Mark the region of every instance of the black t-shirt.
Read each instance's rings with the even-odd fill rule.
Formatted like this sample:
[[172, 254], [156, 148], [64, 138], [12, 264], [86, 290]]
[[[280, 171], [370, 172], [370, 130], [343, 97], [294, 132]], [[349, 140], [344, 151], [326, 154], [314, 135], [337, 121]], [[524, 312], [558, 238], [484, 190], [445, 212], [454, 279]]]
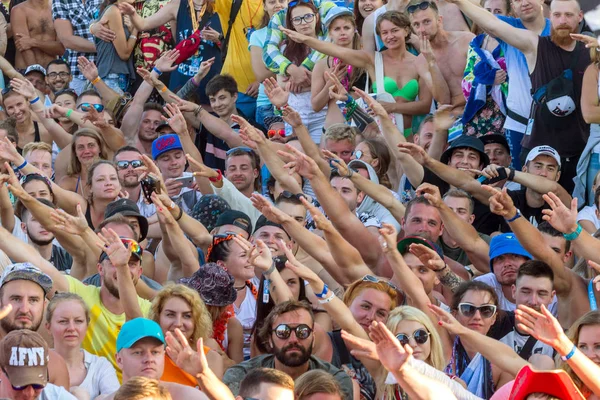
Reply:
[[55, 268], [60, 271], [69, 274], [73, 263], [73, 258], [65, 249], [55, 245], [52, 245], [52, 251], [51, 258], [49, 262], [54, 265]]
[[518, 208], [523, 216], [525, 218], [533, 225], [536, 227], [543, 221], [542, 216], [543, 216], [542, 211], [544, 209], [549, 209], [548, 204], [544, 202], [543, 206], [538, 208], [534, 208], [530, 207], [527, 203], [525, 194], [527, 189], [525, 188], [515, 191], [508, 190], [508, 193], [512, 200], [516, 208]]
[[[479, 232], [490, 236], [495, 231], [508, 232], [510, 231], [503, 218], [491, 212], [488, 206], [485, 205], [476, 199], [474, 199], [474, 211], [475, 219], [472, 225]], [[429, 169], [424, 167], [423, 183], [428, 183], [438, 187], [442, 198], [450, 188], [450, 185], [439, 177]]]

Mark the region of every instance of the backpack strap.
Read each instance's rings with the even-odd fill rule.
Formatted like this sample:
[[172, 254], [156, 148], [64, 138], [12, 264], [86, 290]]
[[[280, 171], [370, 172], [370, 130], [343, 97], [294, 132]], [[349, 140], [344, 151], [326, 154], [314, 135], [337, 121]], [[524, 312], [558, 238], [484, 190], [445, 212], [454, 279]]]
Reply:
[[229, 42], [233, 25], [241, 8], [243, 0], [234, 0], [232, 3], [232, 7], [230, 11], [230, 16], [229, 18], [227, 31], [223, 41], [221, 49], [222, 56], [223, 62], [225, 59], [227, 54], [228, 46], [228, 42]]

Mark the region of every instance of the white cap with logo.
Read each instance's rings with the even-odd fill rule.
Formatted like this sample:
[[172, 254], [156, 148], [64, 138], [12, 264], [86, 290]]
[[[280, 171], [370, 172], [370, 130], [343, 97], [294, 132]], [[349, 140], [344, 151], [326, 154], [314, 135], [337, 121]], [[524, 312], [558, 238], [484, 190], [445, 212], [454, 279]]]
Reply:
[[546, 145], [542, 145], [534, 148], [529, 152], [526, 158], [525, 165], [536, 158], [541, 155], [546, 155], [554, 158], [557, 162], [559, 169], [561, 166], [561, 162], [559, 153], [552, 147]]

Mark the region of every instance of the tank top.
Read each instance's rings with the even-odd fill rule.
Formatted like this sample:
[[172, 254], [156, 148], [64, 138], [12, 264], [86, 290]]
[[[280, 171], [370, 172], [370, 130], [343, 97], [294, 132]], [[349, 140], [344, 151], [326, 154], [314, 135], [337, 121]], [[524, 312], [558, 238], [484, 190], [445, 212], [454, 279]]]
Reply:
[[576, 109], [572, 114], [563, 118], [559, 121], [555, 118], [545, 120], [542, 116], [542, 106], [534, 105], [534, 122], [531, 134], [525, 136], [522, 144], [524, 148], [531, 149], [540, 145], [548, 145], [557, 150], [561, 157], [572, 157], [581, 155], [589, 136], [589, 125], [585, 123], [581, 111], [581, 98], [583, 74], [590, 62], [589, 50], [578, 41], [573, 51], [566, 51], [554, 44], [549, 37], [539, 37], [535, 68], [531, 75], [532, 93], [562, 74], [564, 70], [570, 68], [573, 60], [577, 59], [577, 63], [573, 67], [574, 98]]
[[[135, 78], [136, 74], [133, 68], [132, 54], [128, 60], [122, 60], [119, 56], [113, 43], [111, 42], [106, 42], [96, 37], [95, 38], [95, 44], [97, 52], [97, 60], [96, 60], [99, 77], [104, 78], [111, 74], [120, 74], [127, 75], [130, 80]], [[130, 33], [127, 27], [123, 23], [126, 41], [130, 37]], [[113, 5], [104, 8], [102, 15], [98, 17], [100, 19]]]
[[[38, 122], [33, 121], [34, 131], [34, 142], [40, 142], [41, 140], [41, 139]], [[18, 153], [22, 155], [23, 149], [17, 146], [16, 147]]]

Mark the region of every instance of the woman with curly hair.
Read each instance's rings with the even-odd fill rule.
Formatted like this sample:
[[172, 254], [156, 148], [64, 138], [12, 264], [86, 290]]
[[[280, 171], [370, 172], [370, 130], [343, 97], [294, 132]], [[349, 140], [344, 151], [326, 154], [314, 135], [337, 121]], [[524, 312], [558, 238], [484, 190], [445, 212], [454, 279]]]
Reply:
[[[204, 303], [196, 291], [182, 284], [166, 286], [158, 292], [153, 301], [149, 317], [159, 324], [164, 334], [168, 332], [175, 333], [175, 329], [179, 329], [194, 349], [196, 344], [201, 337], [206, 342], [212, 335], [212, 323], [210, 314]], [[160, 381], [173, 382], [194, 387], [198, 386], [196, 378], [188, 374], [177, 366], [167, 355], [165, 359], [165, 367]], [[221, 356], [207, 346], [203, 347], [211, 370], [220, 377], [224, 373]]]

